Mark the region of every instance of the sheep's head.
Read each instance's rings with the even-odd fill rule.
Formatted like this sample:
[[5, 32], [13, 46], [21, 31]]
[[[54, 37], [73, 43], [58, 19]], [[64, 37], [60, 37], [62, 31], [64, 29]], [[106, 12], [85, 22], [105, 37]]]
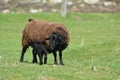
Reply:
[[59, 34], [54, 32], [49, 36], [48, 40], [49, 38], [49, 47], [48, 47], [50, 51], [52, 51], [60, 44], [61, 38]]

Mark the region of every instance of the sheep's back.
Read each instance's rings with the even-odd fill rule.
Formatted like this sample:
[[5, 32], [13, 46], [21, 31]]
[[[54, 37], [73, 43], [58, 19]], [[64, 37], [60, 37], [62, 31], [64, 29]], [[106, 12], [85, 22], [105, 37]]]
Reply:
[[[54, 24], [50, 22], [41, 20], [32, 20], [32, 21], [28, 23], [24, 29], [23, 33], [22, 44], [24, 45], [28, 45], [27, 42], [27, 41], [32, 40], [41, 42], [46, 38], [48, 38], [51, 33], [55, 32], [59, 33], [59, 35], [63, 36], [65, 39], [68, 45], [69, 43], [69, 34], [66, 28], [63, 24]], [[46, 44], [49, 45], [49, 41], [46, 41]], [[23, 36], [27, 36], [27, 38], [25, 37]]]
[[26, 26], [23, 32], [24, 33], [25, 33], [29, 36], [31, 40], [40, 41], [41, 41], [49, 36], [47, 35], [50, 34], [51, 30], [51, 28], [49, 26], [52, 24], [50, 23], [46, 21], [47, 22], [43, 21], [34, 20], [34, 21], [29, 22]]

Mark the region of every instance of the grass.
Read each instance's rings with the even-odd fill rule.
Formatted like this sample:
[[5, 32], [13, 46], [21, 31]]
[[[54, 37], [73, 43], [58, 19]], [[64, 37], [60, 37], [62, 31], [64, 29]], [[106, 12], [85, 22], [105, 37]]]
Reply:
[[[46, 13], [26, 14], [1, 14], [0, 12], [0, 80], [120, 80], [120, 67], [119, 69], [120, 63], [120, 15], [119, 13], [115, 14], [105, 13], [107, 14], [93, 13], [74, 13], [68, 14], [66, 18], [61, 18], [60, 14]], [[20, 63], [19, 60], [21, 52], [21, 43], [22, 31], [27, 23], [29, 18], [41, 19], [50, 21], [58, 23], [62, 23], [66, 25], [70, 34], [70, 43], [68, 49], [64, 50], [63, 53], [63, 60], [65, 64], [65, 66], [53, 66], [53, 55], [51, 54], [48, 55], [48, 63], [49, 64], [40, 66], [40, 65], [31, 63], [32, 59], [32, 57], [31, 48], [28, 49], [25, 55], [25, 61], [29, 61], [28, 62]]]

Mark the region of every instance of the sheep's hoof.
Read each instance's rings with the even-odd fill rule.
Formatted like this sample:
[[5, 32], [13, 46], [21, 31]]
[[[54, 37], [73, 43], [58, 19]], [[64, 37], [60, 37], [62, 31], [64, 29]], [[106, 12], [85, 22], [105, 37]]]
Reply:
[[33, 61], [32, 63], [39, 63], [37, 61]]
[[47, 64], [47, 62], [44, 62], [44, 64]]
[[43, 63], [44, 62], [40, 62], [39, 65], [42, 65]]
[[37, 64], [39, 62], [33, 62], [33, 64]]
[[33, 60], [32, 63], [38, 63], [38, 61], [37, 60]]
[[60, 65], [64, 65], [64, 63], [60, 63]]
[[20, 58], [20, 62], [23, 62], [22, 58], [21, 60]]
[[56, 63], [55, 61], [54, 65], [58, 65], [57, 61]]

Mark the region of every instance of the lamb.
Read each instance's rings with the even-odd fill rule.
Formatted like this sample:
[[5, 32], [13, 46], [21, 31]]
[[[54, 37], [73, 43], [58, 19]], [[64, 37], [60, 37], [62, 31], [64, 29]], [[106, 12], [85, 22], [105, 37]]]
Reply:
[[[23, 62], [24, 58], [24, 55], [27, 49], [30, 45], [30, 42], [31, 40], [40, 42], [44, 41], [45, 40], [45, 41], [44, 45], [47, 47], [49, 47], [49, 51], [48, 51], [49, 53], [53, 52], [54, 58], [54, 64], [58, 64], [57, 61], [56, 56], [57, 58], [57, 56], [56, 52], [59, 51], [60, 63], [61, 65], [65, 65], [64, 64], [62, 60], [62, 50], [63, 50], [68, 46], [69, 42], [69, 34], [66, 28], [63, 24], [59, 24], [53, 23], [48, 21], [38, 20], [31, 19], [24, 29], [22, 39], [22, 51], [21, 55], [20, 62]], [[55, 45], [51, 42], [53, 42], [56, 40], [53, 38], [49, 38], [53, 40], [46, 40], [44, 39], [48, 38], [52, 33], [57, 33], [60, 37], [62, 39], [59, 39], [60, 41], [57, 40], [57, 44], [58, 42], [57, 46], [53, 46]]]
[[47, 58], [47, 52], [48, 54], [46, 46], [43, 44], [45, 43], [33, 41], [29, 44], [32, 46], [33, 50], [33, 63], [37, 63], [37, 59], [36, 55], [38, 54], [40, 63], [38, 64], [42, 65], [43, 63], [42, 58], [43, 60], [43, 54], [44, 56], [44, 64], [46, 64]]

